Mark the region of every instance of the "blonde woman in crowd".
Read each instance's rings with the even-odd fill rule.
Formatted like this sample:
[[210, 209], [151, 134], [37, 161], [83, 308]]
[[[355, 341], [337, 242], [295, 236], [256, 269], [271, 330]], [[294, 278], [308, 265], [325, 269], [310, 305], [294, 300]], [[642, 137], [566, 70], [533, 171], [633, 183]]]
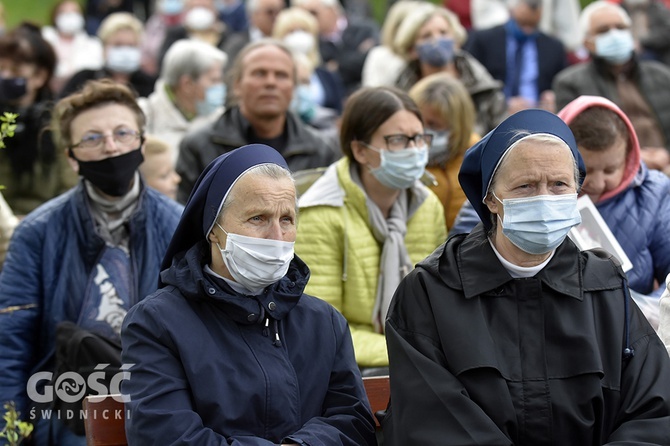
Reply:
[[297, 7], [292, 7], [283, 10], [279, 13], [274, 24], [272, 37], [283, 42], [293, 53], [302, 54], [308, 57], [315, 68], [310, 78], [309, 89], [309, 96], [317, 105], [334, 110], [339, 115], [342, 111], [342, 102], [344, 95], [344, 88], [340, 76], [335, 72], [328, 70], [323, 66], [318, 44], [319, 26], [317, 19], [304, 9]]
[[364, 62], [362, 74], [362, 85], [367, 87], [386, 86], [393, 86], [400, 73], [405, 66], [405, 60], [401, 56], [397, 54], [394, 48], [394, 40], [400, 25], [405, 17], [412, 11], [425, 6], [430, 7], [427, 3], [421, 1], [411, 0], [398, 0], [388, 10], [381, 29], [381, 44], [371, 48]]
[[109, 15], [102, 22], [97, 33], [103, 45], [104, 67], [98, 70], [84, 69], [73, 75], [60, 92], [60, 97], [64, 97], [79, 90], [89, 80], [107, 78], [131, 87], [138, 97], [147, 97], [153, 90], [156, 78], [141, 70], [141, 56], [140, 45], [143, 34], [143, 23], [131, 14], [126, 12], [117, 12]]
[[438, 195], [444, 207], [446, 224], [449, 229], [466, 198], [457, 178], [466, 150], [477, 142], [480, 137], [474, 132], [475, 116], [474, 105], [466, 89], [459, 80], [447, 73], [437, 73], [421, 79], [408, 93], [417, 104], [423, 117], [426, 132], [434, 134], [430, 149], [427, 169], [435, 178], [435, 184], [429, 187]]
[[394, 43], [396, 50], [406, 61], [406, 65], [395, 82], [396, 86], [407, 91], [417, 82], [428, 75], [440, 72], [450, 73], [464, 84], [473, 100], [477, 114], [475, 131], [480, 134], [484, 134], [501, 122], [506, 112], [506, 104], [501, 82], [494, 79], [482, 64], [461, 48], [467, 35], [457, 16], [446, 8], [431, 5], [413, 10], [403, 21], [398, 29]]

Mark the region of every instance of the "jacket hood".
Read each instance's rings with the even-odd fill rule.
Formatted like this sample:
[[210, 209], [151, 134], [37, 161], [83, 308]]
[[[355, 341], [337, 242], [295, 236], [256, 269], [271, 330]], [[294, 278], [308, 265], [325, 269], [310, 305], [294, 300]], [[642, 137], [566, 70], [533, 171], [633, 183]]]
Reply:
[[[225, 281], [205, 273], [204, 268], [210, 258], [209, 243], [203, 239], [187, 251], [177, 254], [173, 259], [171, 266], [161, 272], [161, 281], [164, 287], [174, 286], [187, 300], [198, 301], [211, 299], [223, 308], [237, 323], [248, 324], [258, 323], [269, 317], [275, 320], [281, 320], [298, 303], [310, 276], [309, 268], [301, 259], [296, 256], [292, 260], [287, 274], [275, 284], [268, 286], [264, 292], [255, 296], [242, 295], [234, 291]], [[269, 304], [274, 301], [274, 305]]]
[[641, 167], [640, 145], [634, 129], [631, 122], [622, 110], [615, 104], [611, 101], [603, 97], [596, 96], [582, 95], [566, 105], [562, 110], [558, 112], [558, 116], [565, 121], [568, 125], [580, 114], [587, 109], [593, 107], [602, 107], [614, 111], [624, 122], [628, 130], [630, 150], [627, 157], [624, 174], [621, 183], [615, 188], [601, 195], [598, 202], [602, 202], [617, 195], [631, 185], [635, 179]]

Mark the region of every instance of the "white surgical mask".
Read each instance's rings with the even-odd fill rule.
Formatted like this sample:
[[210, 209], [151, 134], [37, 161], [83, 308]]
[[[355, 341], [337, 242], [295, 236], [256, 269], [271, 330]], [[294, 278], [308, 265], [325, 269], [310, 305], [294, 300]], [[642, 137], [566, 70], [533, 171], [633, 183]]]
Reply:
[[611, 31], [595, 36], [595, 47], [596, 55], [611, 63], [620, 64], [627, 62], [631, 57], [634, 50], [634, 42], [630, 30], [611, 29]]
[[55, 22], [57, 29], [62, 33], [68, 35], [73, 35], [77, 33], [83, 29], [84, 25], [84, 20], [83, 16], [79, 13], [75, 12], [69, 12], [67, 13], [61, 13], [56, 17]]
[[503, 204], [504, 217], [501, 222], [503, 234], [515, 245], [525, 252], [535, 255], [545, 254], [557, 248], [563, 241], [572, 227], [581, 223], [581, 217], [577, 205], [577, 193], [572, 194], [546, 195], [501, 200], [493, 193], [494, 198]]
[[214, 13], [209, 9], [202, 7], [197, 7], [190, 10], [184, 17], [184, 26], [189, 29], [199, 31], [207, 30], [212, 27], [216, 19]]
[[113, 46], [106, 49], [106, 67], [112, 71], [123, 73], [131, 73], [136, 71], [140, 68], [141, 58], [141, 53], [139, 48], [131, 46]]
[[286, 275], [291, 261], [294, 256], [294, 242], [286, 242], [279, 240], [256, 238], [226, 232], [217, 222], [216, 224], [227, 236], [226, 245], [224, 249], [217, 244], [222, 256], [223, 261], [234, 280], [250, 291], [255, 293], [276, 282]]
[[315, 40], [313, 35], [305, 31], [301, 30], [296, 30], [285, 36], [283, 39], [284, 44], [289, 47], [292, 51], [302, 54], [307, 54], [314, 48], [315, 44]]

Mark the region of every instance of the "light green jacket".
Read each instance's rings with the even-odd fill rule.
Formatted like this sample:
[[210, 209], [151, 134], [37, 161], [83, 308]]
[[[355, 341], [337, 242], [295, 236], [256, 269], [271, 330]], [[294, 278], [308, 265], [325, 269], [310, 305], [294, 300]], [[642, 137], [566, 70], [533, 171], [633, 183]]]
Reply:
[[[371, 229], [364, 191], [352, 181], [349, 171], [350, 161], [345, 157], [332, 165], [300, 198], [299, 204], [300, 208], [297, 239], [295, 246], [296, 253], [310, 268], [311, 276], [305, 292], [323, 299], [330, 303], [343, 314], [350, 324], [357, 362], [362, 367], [377, 367], [389, 365], [384, 335], [375, 332], [372, 322], [372, 316], [376, 295], [382, 245], [376, 241]], [[411, 189], [413, 196], [410, 205], [405, 242], [413, 265], [423, 259], [447, 239], [443, 207], [433, 192], [418, 182]]]

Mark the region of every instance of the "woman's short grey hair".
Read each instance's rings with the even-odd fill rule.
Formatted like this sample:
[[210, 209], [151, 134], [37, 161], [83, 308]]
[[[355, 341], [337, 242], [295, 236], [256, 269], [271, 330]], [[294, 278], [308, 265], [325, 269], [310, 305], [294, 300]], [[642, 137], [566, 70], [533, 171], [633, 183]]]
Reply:
[[582, 42], [586, 39], [589, 34], [591, 19], [595, 13], [605, 8], [612, 8], [620, 14], [625, 24], [630, 27], [632, 23], [631, 19], [627, 12], [619, 5], [603, 0], [597, 0], [587, 5], [582, 11], [579, 17], [579, 29], [582, 34]]
[[[558, 146], [570, 150], [574, 173], [574, 178], [576, 191], [579, 191], [579, 184], [580, 174], [577, 161], [572, 155], [572, 151], [565, 141], [555, 135], [543, 133], [539, 133], [531, 134], [523, 130], [516, 133], [518, 138], [507, 150], [503, 156], [494, 172], [485, 196], [486, 197], [496, 188], [499, 176], [499, 172], [507, 166], [508, 162], [508, 154], [517, 146], [521, 143], [533, 143]], [[492, 231], [494, 232], [497, 224], [497, 220], [496, 215], [491, 214]]]
[[180, 79], [184, 74], [195, 80], [196, 80], [204, 73], [208, 71], [215, 63], [220, 63], [222, 72], [228, 60], [226, 53], [215, 47], [202, 41], [191, 39], [181, 39], [172, 44], [166, 53], [162, 63], [161, 72], [161, 77], [168, 86], [172, 87], [176, 87]]
[[456, 15], [448, 9], [437, 6], [431, 3], [426, 3], [416, 7], [411, 13], [407, 15], [399, 26], [392, 48], [395, 53], [408, 60], [410, 59], [410, 54], [415, 44], [420, 28], [430, 19], [434, 16], [440, 16], [444, 18], [448, 24], [453, 34], [456, 45], [461, 46], [465, 41], [467, 37], [467, 32]]
[[[242, 176], [251, 175], [261, 176], [276, 180], [289, 179], [295, 186], [295, 182], [293, 176], [290, 171], [276, 164], [266, 163], [268, 164], [261, 164], [253, 167], [246, 171]], [[229, 192], [226, 197], [216, 218], [215, 221], [219, 221], [228, 207], [230, 206], [234, 199], [234, 194]], [[295, 210], [297, 216], [298, 214], [298, 199], [296, 193]], [[235, 188], [235, 182], [232, 187]]]

